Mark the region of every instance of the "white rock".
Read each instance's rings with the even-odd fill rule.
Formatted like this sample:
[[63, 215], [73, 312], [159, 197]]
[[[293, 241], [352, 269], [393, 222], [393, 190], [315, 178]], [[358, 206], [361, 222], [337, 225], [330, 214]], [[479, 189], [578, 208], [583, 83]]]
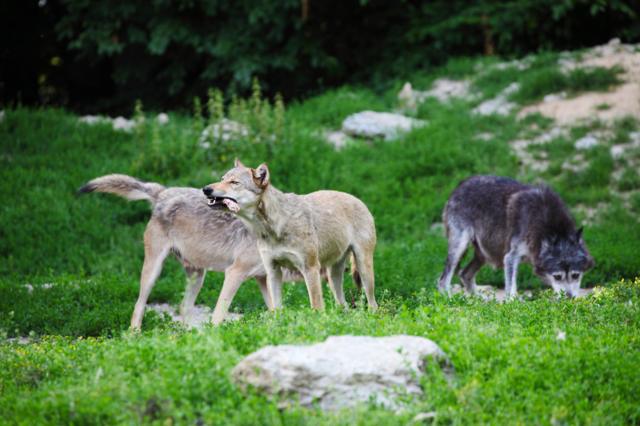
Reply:
[[340, 149], [344, 147], [350, 139], [348, 135], [341, 131], [329, 131], [324, 134], [325, 139], [335, 147], [336, 149]]
[[121, 116], [114, 118], [112, 125], [114, 130], [119, 131], [130, 132], [135, 128], [136, 124], [135, 120], [131, 119], [127, 119]]
[[613, 145], [610, 149], [610, 154], [613, 159], [617, 160], [622, 159], [626, 151], [627, 146], [625, 145], [620, 144], [616, 145]]
[[491, 133], [487, 132], [483, 132], [475, 135], [474, 138], [479, 140], [486, 141], [492, 140], [494, 137], [495, 136]]
[[586, 150], [591, 149], [597, 146], [598, 144], [598, 139], [591, 135], [586, 135], [575, 142], [574, 147], [579, 150]]
[[432, 341], [421, 337], [402, 335], [385, 337], [351, 336], [329, 336], [325, 342], [311, 345], [284, 345], [264, 347], [243, 359], [232, 371], [232, 378], [243, 387], [248, 385], [263, 392], [281, 397], [283, 407], [297, 402], [307, 407], [317, 404], [322, 410], [335, 410], [350, 407], [373, 400], [385, 407], [398, 410], [403, 406], [396, 400], [399, 395], [422, 395], [422, 390], [419, 385], [419, 376], [424, 373], [426, 362], [447, 362], [446, 354]]
[[485, 101], [473, 109], [473, 113], [480, 115], [491, 115], [495, 114], [500, 115], [508, 115], [517, 105], [509, 101], [508, 100], [508, 96], [518, 91], [520, 86], [517, 82], [512, 83], [494, 98]]
[[156, 121], [161, 125], [163, 125], [168, 124], [169, 120], [169, 118], [168, 114], [164, 113], [159, 113], [156, 118]]
[[437, 413], [435, 412], [422, 412], [424, 413], [419, 413], [412, 419], [412, 423], [418, 423], [423, 422], [427, 420], [433, 420], [437, 417]]
[[418, 100], [415, 92], [414, 91], [410, 82], [406, 82], [397, 96], [399, 102], [402, 108], [412, 110], [417, 107]]
[[553, 127], [548, 131], [541, 134], [534, 139], [534, 143], [538, 144], [542, 144], [550, 142], [555, 139], [566, 135], [567, 132], [561, 127]]
[[206, 148], [209, 143], [210, 140], [217, 141], [226, 141], [238, 139], [249, 136], [249, 129], [243, 124], [223, 117], [219, 122], [207, 126], [201, 133], [199, 143], [201, 147]]
[[421, 92], [421, 95], [425, 97], [433, 97], [442, 102], [448, 101], [452, 98], [463, 98], [469, 95], [470, 82], [463, 80], [452, 80], [443, 78], [434, 81], [430, 90], [425, 92]]
[[549, 94], [545, 96], [544, 95], [543, 102], [546, 103], [554, 102], [565, 99], [567, 96], [566, 92], [561, 92], [559, 93]]
[[347, 134], [352, 136], [368, 138], [383, 138], [387, 141], [398, 137], [401, 133], [410, 131], [414, 128], [422, 126], [426, 124], [424, 121], [410, 118], [399, 114], [384, 112], [365, 111], [349, 115], [343, 122], [342, 127], [342, 131]]
[[86, 115], [79, 118], [79, 122], [90, 125], [92, 125], [105, 122], [111, 122], [111, 118], [97, 115]]

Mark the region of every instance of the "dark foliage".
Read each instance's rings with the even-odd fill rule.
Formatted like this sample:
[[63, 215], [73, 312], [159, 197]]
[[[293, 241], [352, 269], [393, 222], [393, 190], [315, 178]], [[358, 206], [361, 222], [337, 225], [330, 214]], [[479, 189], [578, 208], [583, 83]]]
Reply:
[[218, 0], [155, 0], [150, 2], [69, 0], [5, 1], [0, 7], [0, 27], [4, 33], [0, 46], [0, 102], [34, 104], [51, 103], [67, 105], [78, 110], [130, 110], [135, 99], [142, 99], [146, 105], [158, 107], [189, 106], [193, 95], [202, 95], [210, 87], [218, 87], [234, 94], [249, 91], [253, 75], [263, 81], [268, 95], [280, 91], [288, 100], [343, 83], [384, 81], [381, 77], [391, 73], [398, 75], [444, 62], [452, 56], [483, 54], [518, 55], [542, 49], [567, 49], [595, 45], [617, 36], [626, 41], [640, 40], [639, 0], [570, 1], [538, 0], [431, 1], [337, 0], [222, 1]]

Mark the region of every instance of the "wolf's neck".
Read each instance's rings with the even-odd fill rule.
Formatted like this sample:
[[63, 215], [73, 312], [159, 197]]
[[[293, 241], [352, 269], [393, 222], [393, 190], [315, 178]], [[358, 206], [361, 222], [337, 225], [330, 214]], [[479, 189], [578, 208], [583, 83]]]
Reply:
[[270, 237], [278, 239], [282, 236], [289, 213], [285, 207], [287, 205], [286, 200], [286, 195], [270, 184], [263, 193], [260, 201], [256, 208], [255, 212], [250, 219], [252, 229], [258, 238], [265, 239]]

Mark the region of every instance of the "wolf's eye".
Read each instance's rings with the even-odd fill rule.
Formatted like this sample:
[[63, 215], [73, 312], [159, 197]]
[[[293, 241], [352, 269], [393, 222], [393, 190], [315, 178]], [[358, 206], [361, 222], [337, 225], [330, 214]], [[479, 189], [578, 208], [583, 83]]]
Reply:
[[576, 280], [580, 277], [580, 273], [578, 272], [575, 272], [571, 273], [571, 278], [572, 280]]
[[562, 274], [553, 274], [553, 278], [558, 281], [560, 281], [562, 278]]
[[231, 181], [230, 184], [233, 185], [239, 185], [239, 182], [237, 181]]

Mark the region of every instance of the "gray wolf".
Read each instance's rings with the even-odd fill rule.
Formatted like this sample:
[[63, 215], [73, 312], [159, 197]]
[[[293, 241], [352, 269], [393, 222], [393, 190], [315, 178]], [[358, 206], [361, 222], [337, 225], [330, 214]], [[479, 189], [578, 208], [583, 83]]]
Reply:
[[249, 168], [236, 159], [235, 166], [224, 175], [221, 181], [207, 186], [202, 189], [212, 205], [224, 204], [227, 209], [236, 214], [258, 239], [258, 249], [267, 273], [267, 286], [274, 306], [280, 309], [282, 302], [282, 275], [279, 267], [296, 268], [303, 276], [307, 287], [311, 308], [324, 309], [321, 282], [321, 269], [326, 268], [329, 285], [338, 304], [346, 307], [343, 289], [343, 278], [346, 260], [352, 254], [355, 266], [352, 270], [355, 283], [360, 282], [364, 288], [369, 307], [373, 310], [377, 308], [374, 292], [374, 274], [373, 255], [376, 243], [374, 219], [364, 203], [352, 195], [335, 191], [319, 191], [304, 195], [282, 192], [272, 185], [269, 170], [265, 163], [255, 169]]
[[577, 230], [568, 210], [559, 196], [546, 186], [535, 186], [525, 185], [509, 178], [490, 176], [474, 176], [460, 183], [453, 192], [445, 206], [443, 218], [448, 239], [448, 254], [444, 270], [438, 284], [439, 290], [448, 294], [452, 277], [469, 245], [474, 246], [474, 257], [459, 275], [466, 291], [472, 294], [476, 292], [475, 274], [486, 263], [498, 268], [504, 268], [506, 297], [513, 298], [516, 294], [516, 280], [518, 264], [522, 261], [532, 264], [535, 273], [557, 293], [565, 292], [570, 298], [577, 295], [583, 274], [595, 264], [582, 237], [582, 228]]
[[222, 206], [211, 209], [199, 188], [168, 188], [156, 183], [144, 182], [126, 175], [112, 174], [93, 179], [79, 189], [80, 193], [97, 192], [112, 193], [130, 200], [145, 200], [151, 203], [152, 213], [144, 234], [144, 247], [145, 255], [140, 280], [140, 291], [131, 319], [131, 329], [140, 329], [141, 324], [148, 297], [161, 271], [166, 258], [171, 252], [182, 264], [188, 278], [183, 300], [180, 306], [180, 315], [186, 320], [201, 289], [207, 270], [224, 271], [225, 275], [223, 286], [212, 316], [212, 324], [219, 324], [224, 320], [234, 296], [242, 282], [251, 277], [256, 278], [267, 307], [272, 308], [266, 285], [265, 271], [257, 249], [256, 240], [242, 223]]

